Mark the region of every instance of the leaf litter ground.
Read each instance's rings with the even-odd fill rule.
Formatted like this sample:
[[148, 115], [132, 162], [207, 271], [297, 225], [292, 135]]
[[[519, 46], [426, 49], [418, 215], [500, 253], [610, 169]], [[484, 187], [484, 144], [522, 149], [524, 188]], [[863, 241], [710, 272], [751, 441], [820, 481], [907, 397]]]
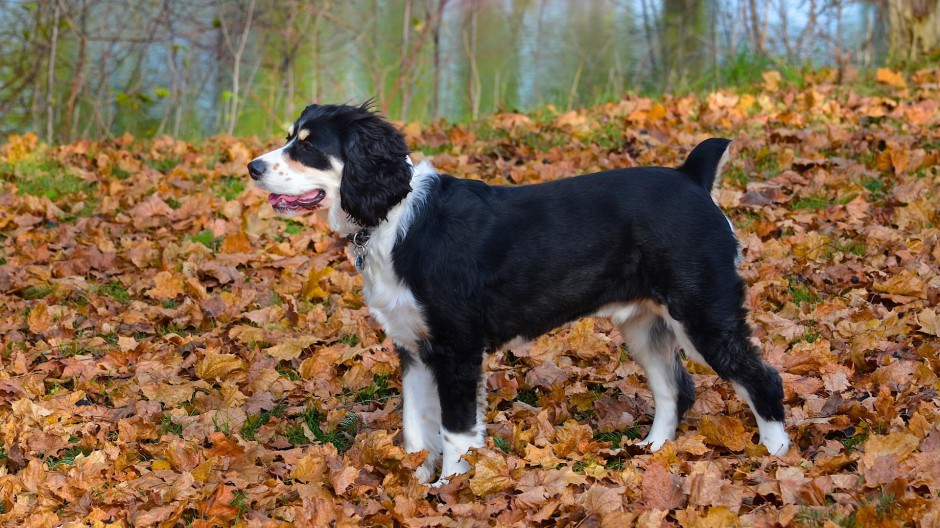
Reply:
[[793, 449], [784, 458], [767, 457], [745, 404], [709, 369], [690, 364], [698, 397], [676, 439], [654, 454], [633, 445], [651, 424], [652, 402], [644, 377], [606, 319], [584, 319], [522, 347], [488, 357], [487, 445], [469, 456], [474, 470], [431, 492], [411, 476], [424, 455], [402, 452], [399, 369], [390, 345], [361, 303], [361, 282], [339, 241], [316, 215], [290, 220], [276, 218], [260, 191], [247, 184], [245, 163], [275, 143], [218, 136], [193, 145], [172, 139], [87, 141], [50, 148], [28, 135], [7, 138], [0, 157], [0, 523], [23, 526], [227, 525], [392, 526], [937, 526], [940, 522], [940, 452], [938, 171], [940, 72], [927, 69], [907, 78], [881, 71], [877, 83], [838, 86], [827, 72], [810, 73], [802, 86], [783, 86], [773, 71], [752, 91], [651, 99], [635, 97], [583, 111], [504, 114], [466, 125], [403, 125], [417, 158], [431, 157], [441, 171], [500, 184], [532, 183], [616, 167], [678, 164], [697, 142], [712, 135], [735, 139], [734, 156], [716, 197], [739, 231], [753, 329], [767, 360], [782, 371]]

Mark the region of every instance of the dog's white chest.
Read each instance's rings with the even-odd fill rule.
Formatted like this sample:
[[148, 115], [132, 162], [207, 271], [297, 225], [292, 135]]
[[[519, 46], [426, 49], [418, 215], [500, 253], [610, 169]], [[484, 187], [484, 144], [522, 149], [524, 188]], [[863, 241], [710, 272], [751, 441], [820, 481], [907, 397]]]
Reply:
[[420, 343], [430, 337], [423, 310], [411, 290], [395, 272], [392, 257], [392, 251], [397, 240], [406, 234], [417, 210], [424, 202], [430, 184], [438, 177], [429, 163], [423, 162], [415, 168], [411, 184], [413, 191], [399, 204], [390, 211], [387, 221], [375, 228], [371, 235], [363, 259], [362, 273], [364, 282], [363, 295], [372, 315], [380, 324], [388, 337], [398, 345], [416, 355], [420, 352]]
[[427, 327], [420, 307], [410, 289], [401, 282], [389, 265], [384, 267], [371, 265], [367, 257], [364, 272], [364, 299], [371, 313], [381, 325], [387, 336], [397, 344], [414, 353], [419, 353], [419, 342], [428, 337]]
[[398, 345], [416, 354], [420, 351], [419, 342], [428, 338], [428, 330], [422, 310], [412, 291], [395, 272], [391, 257], [391, 241], [383, 239], [394, 234], [376, 230], [370, 242], [370, 249], [364, 260], [362, 273], [364, 282], [363, 293], [364, 299], [372, 315], [380, 324], [388, 337]]

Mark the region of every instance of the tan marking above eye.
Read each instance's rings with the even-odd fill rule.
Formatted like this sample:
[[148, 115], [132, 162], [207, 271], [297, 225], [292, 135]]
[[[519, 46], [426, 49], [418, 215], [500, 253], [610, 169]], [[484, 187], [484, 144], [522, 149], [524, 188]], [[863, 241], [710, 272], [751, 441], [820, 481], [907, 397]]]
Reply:
[[294, 124], [291, 124], [288, 129], [287, 132], [288, 136], [292, 136], [294, 132]]
[[302, 141], [306, 139], [309, 135], [310, 131], [307, 129], [301, 129], [298, 134], [298, 139]]

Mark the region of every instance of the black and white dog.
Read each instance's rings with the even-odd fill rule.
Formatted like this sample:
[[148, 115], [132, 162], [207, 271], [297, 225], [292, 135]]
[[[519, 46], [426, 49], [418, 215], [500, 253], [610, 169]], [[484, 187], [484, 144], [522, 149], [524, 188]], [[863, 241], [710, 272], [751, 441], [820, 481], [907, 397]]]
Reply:
[[674, 437], [680, 417], [694, 404], [693, 380], [680, 361], [679, 348], [729, 381], [755, 414], [762, 442], [773, 456], [787, 453], [790, 441], [785, 431], [782, 382], [776, 370], [764, 363], [752, 342], [743, 304], [744, 285], [735, 268], [740, 249], [731, 226], [709, 193], [727, 158], [728, 139], [708, 139], [696, 147], [679, 169], [655, 167], [614, 170], [534, 185], [494, 186], [437, 173], [427, 161], [413, 167], [403, 134], [367, 107], [310, 105], [289, 129], [286, 145], [253, 160], [248, 166], [251, 177], [267, 192], [273, 209], [285, 214], [325, 207], [332, 230], [353, 240], [357, 267], [363, 275], [365, 303], [397, 347], [403, 374], [403, 434], [406, 451], [430, 453], [417, 478], [428, 483], [442, 457], [441, 479], [470, 469], [461, 456], [484, 442], [484, 355], [517, 338], [532, 339], [560, 325], [585, 316], [608, 316], [617, 325], [633, 358], [644, 368], [655, 402], [655, 417], [644, 443], [655, 450]]

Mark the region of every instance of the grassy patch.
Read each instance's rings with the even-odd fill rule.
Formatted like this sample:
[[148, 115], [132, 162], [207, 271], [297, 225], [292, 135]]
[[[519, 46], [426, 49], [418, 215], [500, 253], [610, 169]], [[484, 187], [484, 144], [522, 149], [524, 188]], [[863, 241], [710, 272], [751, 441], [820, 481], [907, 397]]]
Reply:
[[203, 230], [195, 235], [190, 235], [185, 238], [188, 240], [199, 243], [216, 252], [220, 249], [224, 237], [217, 237], [209, 230]]
[[178, 436], [182, 438], [183, 434], [183, 425], [173, 420], [172, 416], [164, 415], [161, 420], [161, 422], [158, 430], [160, 434], [170, 434]]
[[286, 413], [287, 407], [283, 404], [279, 404], [274, 406], [271, 410], [261, 411], [260, 413], [253, 415], [247, 417], [241, 428], [241, 433], [242, 437], [248, 440], [254, 440], [259, 429], [270, 421], [274, 417], [281, 417]]
[[868, 190], [871, 194], [871, 198], [876, 201], [883, 200], [886, 196], [885, 185], [883, 180], [879, 178], [865, 178], [860, 182], [861, 186]]
[[775, 153], [771, 152], [767, 147], [763, 147], [753, 155], [755, 172], [765, 180], [772, 178], [780, 174], [781, 170]]
[[830, 258], [835, 254], [840, 252], [846, 255], [850, 254], [860, 257], [865, 257], [867, 254], [867, 250], [864, 244], [858, 241], [842, 239], [837, 239], [827, 246], [825, 253], [826, 258]]
[[0, 164], [0, 173], [5, 179], [9, 179], [16, 184], [20, 195], [43, 196], [57, 202], [62, 197], [81, 193], [89, 194], [94, 189], [93, 185], [86, 182], [74, 174], [71, 170], [54, 159], [46, 158], [37, 158], [32, 156], [18, 162]]
[[153, 159], [146, 160], [146, 164], [152, 168], [162, 173], [167, 173], [180, 164], [181, 160], [175, 157], [165, 157], [167, 158]]
[[857, 450], [869, 437], [869, 433], [867, 429], [863, 429], [857, 430], [853, 429], [851, 434], [842, 439], [841, 441], [847, 453], [851, 453]]
[[332, 443], [340, 453], [345, 452], [352, 446], [355, 435], [358, 431], [359, 421], [358, 416], [353, 413], [347, 414], [335, 430], [325, 430], [323, 426], [324, 416], [316, 407], [310, 407], [299, 417], [303, 422], [290, 425], [284, 433], [290, 445], [303, 445], [309, 443], [309, 439], [306, 435], [303, 427], [305, 424], [317, 443]]
[[820, 334], [813, 330], [811, 330], [806, 332], [803, 336], [801, 336], [800, 340], [810, 343], [814, 343], [820, 336]]
[[366, 388], [359, 391], [355, 396], [354, 400], [356, 403], [365, 404], [375, 402], [381, 402], [386, 400], [390, 397], [398, 394], [398, 390], [388, 386], [389, 378], [387, 375], [374, 375], [372, 383]]
[[296, 381], [302, 378], [297, 371], [292, 366], [289, 362], [281, 361], [276, 365], [276, 371], [282, 376], [292, 381]]
[[531, 389], [518, 389], [517, 394], [516, 401], [522, 402], [534, 407], [538, 405], [538, 395], [535, 390]]
[[502, 451], [507, 454], [510, 452], [510, 446], [509, 441], [501, 437], [493, 437], [493, 441], [495, 446]]
[[345, 334], [340, 336], [340, 342], [348, 346], [353, 347], [359, 344], [360, 341], [358, 335], [354, 333], [350, 334]]
[[638, 426], [633, 426], [626, 429], [607, 432], [596, 432], [593, 438], [597, 441], [606, 442], [610, 443], [611, 448], [620, 448], [623, 438], [627, 438], [629, 440], [637, 440], [641, 438], [641, 434]]
[[284, 232], [290, 235], [295, 235], [301, 233], [307, 228], [301, 223], [291, 219], [282, 219], [285, 224]]
[[233, 492], [233, 498], [229, 505], [237, 508], [237, 512], [235, 520], [236, 524], [241, 519], [244, 514], [250, 511], [250, 507], [249, 500], [246, 493], [242, 490], [237, 490]]
[[791, 210], [820, 210], [832, 205], [832, 201], [828, 199], [825, 195], [811, 195], [813, 196], [803, 197], [792, 203]]
[[76, 458], [80, 455], [88, 456], [93, 451], [89, 448], [77, 446], [73, 446], [65, 450], [60, 456], [47, 458], [46, 462], [48, 469], [55, 470], [65, 466], [69, 466], [74, 465]]
[[801, 87], [805, 84], [804, 75], [800, 68], [765, 55], [752, 52], [746, 49], [733, 56], [725, 58], [719, 68], [718, 79], [718, 86], [746, 88], [763, 83], [763, 72], [776, 69], [781, 75], [781, 84], [785, 86], [792, 86]]
[[115, 279], [113, 279], [104, 285], [99, 285], [96, 289], [98, 294], [107, 296], [123, 304], [130, 301], [130, 296], [125, 286], [119, 281]]
[[235, 199], [246, 189], [245, 179], [231, 176], [224, 176], [215, 181], [212, 187], [215, 194], [226, 201], [230, 201]]
[[727, 168], [721, 176], [725, 180], [729, 181], [737, 188], [743, 190], [745, 189], [748, 182], [748, 178], [744, 171], [740, 168], [735, 166], [732, 166]]
[[53, 293], [55, 289], [50, 285], [31, 285], [21, 291], [20, 295], [23, 299], [30, 300], [39, 300]]
[[803, 304], [814, 305], [822, 299], [822, 296], [815, 292], [815, 290], [804, 281], [792, 277], [789, 282], [788, 290], [795, 305], [802, 306]]

